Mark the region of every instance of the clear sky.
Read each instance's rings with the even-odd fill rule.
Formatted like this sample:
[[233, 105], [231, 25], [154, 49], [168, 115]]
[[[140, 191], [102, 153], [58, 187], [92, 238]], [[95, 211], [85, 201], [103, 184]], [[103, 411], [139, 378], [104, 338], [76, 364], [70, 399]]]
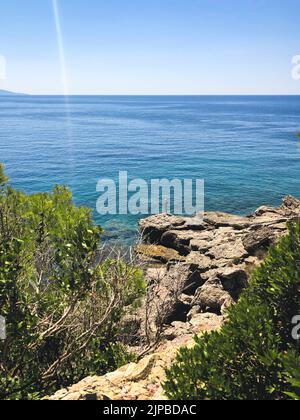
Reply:
[[0, 80], [0, 88], [36, 94], [59, 94], [64, 92], [64, 78], [71, 94], [300, 94], [300, 80], [296, 81], [291, 77], [292, 57], [300, 54], [300, 0], [57, 0], [59, 12], [66, 69], [64, 74], [63, 59], [59, 47], [53, 4], [55, 0], [1, 0], [0, 29], [0, 54], [6, 58], [6, 80]]

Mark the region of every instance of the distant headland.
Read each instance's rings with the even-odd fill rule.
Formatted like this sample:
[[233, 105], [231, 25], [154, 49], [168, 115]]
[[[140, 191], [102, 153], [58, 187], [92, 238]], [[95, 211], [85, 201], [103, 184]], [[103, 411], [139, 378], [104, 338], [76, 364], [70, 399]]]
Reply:
[[25, 94], [21, 93], [14, 92], [10, 91], [2, 90], [0, 88], [0, 96], [25, 96]]

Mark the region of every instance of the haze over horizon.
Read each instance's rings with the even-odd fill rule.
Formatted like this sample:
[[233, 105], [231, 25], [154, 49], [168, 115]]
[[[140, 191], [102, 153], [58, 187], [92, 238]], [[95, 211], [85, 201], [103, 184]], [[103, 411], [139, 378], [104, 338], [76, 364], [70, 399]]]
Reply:
[[34, 0], [11, 0], [3, 1], [0, 22], [0, 55], [6, 58], [6, 80], [0, 80], [0, 89], [30, 94], [115, 95], [292, 95], [300, 94], [300, 81], [292, 79], [292, 57], [300, 54], [300, 36], [298, 18], [300, 14], [299, 0], [275, 1], [263, 0], [255, 2], [248, 0], [184, 0], [145, 1], [137, 0], [112, 0], [108, 2], [96, 0], [72, 0], [45, 0], [38, 2]]
[[[151, 94], [146, 95], [140, 94], [82, 94], [74, 94], [70, 93], [67, 95], [68, 97], [92, 96], [98, 97], [105, 96], [120, 96], [128, 97], [132, 96], [139, 97], [144, 97], [148, 96], [159, 97], [163, 96], [170, 97], [174, 96], [175, 97], [186, 97], [191, 96], [199, 97], [203, 96], [203, 97], [207, 96], [236, 97], [240, 96], [249, 97], [253, 96], [256, 97], [263, 96], [261, 97], [268, 96], [277, 96], [277, 97], [281, 96], [285, 97], [286, 96], [300, 96], [300, 93], [292, 94], [238, 94], [234, 95], [228, 94], [222, 94], [220, 95], [216, 94], [210, 95], [206, 94], [200, 95], [202, 94], [155, 94], [157, 95]], [[38, 94], [30, 94], [21, 92], [17, 92], [4, 90], [0, 90], [0, 95], [25, 96], [66, 96], [61, 93], [45, 94], [42, 93]]]

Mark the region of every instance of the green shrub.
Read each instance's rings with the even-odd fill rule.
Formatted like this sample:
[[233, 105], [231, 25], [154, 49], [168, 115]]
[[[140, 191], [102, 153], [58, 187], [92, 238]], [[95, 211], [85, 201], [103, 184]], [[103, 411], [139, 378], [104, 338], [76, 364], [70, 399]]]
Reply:
[[75, 382], [90, 374], [103, 374], [133, 359], [118, 341], [119, 327], [123, 315], [130, 305], [138, 305], [145, 288], [141, 270], [130, 264], [126, 264], [120, 259], [110, 259], [99, 262], [99, 244], [101, 229], [93, 224], [90, 210], [73, 205], [71, 193], [65, 187], [56, 187], [52, 193], [28, 195], [16, 191], [7, 185], [7, 180], [0, 165], [0, 315], [6, 318], [7, 336], [5, 340], [0, 342], [0, 399], [37, 398]]
[[175, 363], [167, 373], [167, 380], [164, 385], [167, 396], [171, 399], [188, 400], [208, 399], [225, 400], [263, 400], [296, 398], [300, 396], [300, 350], [297, 342], [292, 337], [292, 318], [300, 313], [300, 221], [289, 228], [291, 233], [271, 250], [263, 265], [253, 273], [249, 289], [245, 291], [238, 304], [229, 310], [228, 319], [220, 331], [198, 337], [194, 348], [180, 350]]
[[300, 400], [300, 354], [295, 351], [289, 351], [283, 359], [284, 363], [285, 375], [287, 381], [291, 386], [291, 391], [286, 392], [286, 394], [290, 399], [295, 400]]

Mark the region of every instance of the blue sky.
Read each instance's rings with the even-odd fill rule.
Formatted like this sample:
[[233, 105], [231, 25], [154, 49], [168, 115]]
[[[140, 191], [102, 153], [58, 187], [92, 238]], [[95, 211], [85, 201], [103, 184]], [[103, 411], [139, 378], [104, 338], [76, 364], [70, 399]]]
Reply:
[[[63, 39], [68, 87], [71, 94], [300, 94], [300, 81], [291, 79], [292, 57], [300, 54], [300, 0], [58, 0]], [[59, 94], [64, 91], [62, 65], [58, 45], [53, 9], [53, 0], [2, 0], [0, 22], [0, 54], [6, 58], [6, 80], [0, 80], [0, 88], [38, 94]]]

